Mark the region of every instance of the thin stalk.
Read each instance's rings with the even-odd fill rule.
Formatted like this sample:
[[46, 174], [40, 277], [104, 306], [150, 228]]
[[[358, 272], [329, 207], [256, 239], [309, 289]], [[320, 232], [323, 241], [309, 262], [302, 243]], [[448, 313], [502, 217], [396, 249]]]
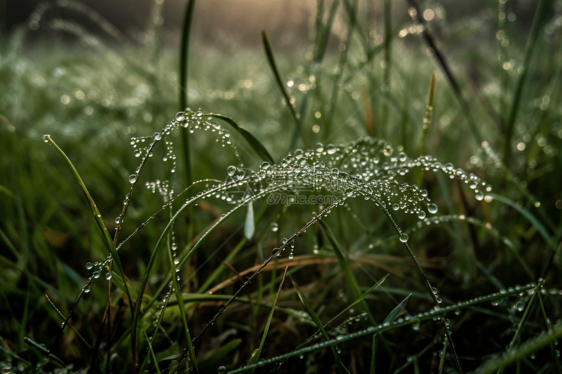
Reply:
[[531, 33], [527, 41], [524, 59], [522, 67], [522, 71], [518, 78], [506, 126], [507, 126], [505, 139], [504, 160], [505, 165], [509, 165], [511, 153], [511, 139], [513, 135], [515, 123], [520, 105], [520, 103], [534, 49], [538, 39], [541, 30], [548, 16], [549, 11], [553, 5], [553, 0], [541, 0], [537, 6], [531, 30]]

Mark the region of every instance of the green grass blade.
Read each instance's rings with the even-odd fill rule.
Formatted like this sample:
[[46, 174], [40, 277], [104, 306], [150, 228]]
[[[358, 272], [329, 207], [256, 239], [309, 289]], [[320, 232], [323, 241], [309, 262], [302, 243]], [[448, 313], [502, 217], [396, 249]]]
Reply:
[[445, 339], [443, 348], [441, 352], [441, 355], [439, 365], [439, 369], [438, 374], [442, 374], [447, 350], [448, 345], [448, 341], [449, 340]]
[[133, 305], [133, 302], [122, 266], [118, 254], [108, 230], [107, 229], [100, 213], [94, 201], [76, 169], [71, 161], [58, 145], [53, 141], [49, 135], [45, 135], [45, 140], [49, 142], [63, 157], [80, 186], [89, 204], [91, 212], [96, 223], [102, 234], [108, 253], [112, 255], [113, 260], [117, 266], [119, 275], [123, 278], [123, 287], [131, 305]]
[[304, 143], [307, 144], [306, 136], [304, 136], [302, 124], [299, 118], [289, 95], [285, 87], [285, 85], [278, 68], [273, 54], [272, 49], [266, 34], [265, 31], [262, 31], [262, 40], [269, 65], [273, 72], [278, 86], [281, 91], [284, 98], [294, 120], [297, 128], [300, 133]]
[[474, 120], [468, 104], [463, 96], [459, 85], [450, 68], [445, 56], [437, 46], [422, 16], [422, 12], [416, 0], [408, 0], [409, 5], [416, 10], [415, 16], [413, 17], [415, 21], [421, 24], [423, 28], [422, 34], [425, 41], [428, 46], [434, 53], [436, 59], [455, 95], [467, 120], [474, 139], [479, 146], [482, 141], [482, 137]]
[[[87, 341], [76, 329], [73, 325], [69, 323], [68, 325], [74, 332], [81, 341], [91, 350], [92, 348], [90, 344]], [[50, 298], [49, 298], [46, 293], [45, 296], [49, 303], [56, 312], [62, 319], [64, 321], [66, 318], [54, 304]]]
[[260, 141], [255, 138], [251, 133], [246, 130], [242, 128], [232, 119], [226, 116], [218, 114], [209, 113], [205, 115], [224, 121], [230, 125], [249, 143], [252, 148], [260, 158], [271, 163], [275, 163], [275, 162], [267, 150]]
[[[190, 44], [189, 40], [195, 5], [196, 0], [188, 0], [182, 22], [182, 29], [180, 50], [179, 73], [179, 111], [185, 110], [188, 105], [188, 62], [189, 48]], [[193, 180], [190, 161], [189, 140], [189, 136], [188, 129], [181, 129], [181, 138], [183, 158], [187, 185], [191, 185]]]
[[[500, 298], [508, 297], [517, 295], [524, 291], [537, 287], [533, 284], [528, 284], [517, 289], [507, 290], [483, 296], [456, 304], [422, 313], [411, 317], [400, 322], [395, 321], [391, 324], [381, 324], [377, 326], [372, 326], [364, 330], [344, 336], [340, 339], [323, 342], [307, 347], [279, 356], [267, 360], [267, 365], [285, 361], [290, 358], [295, 357], [346, 342], [394, 329], [419, 323], [423, 321], [435, 319], [457, 311], [458, 310], [472, 307], [482, 304], [489, 303]], [[256, 365], [247, 366], [230, 372], [228, 374], [240, 373], [248, 371], [256, 367], [264, 366], [261, 362]]]
[[[357, 281], [349, 264], [347, 255], [343, 248], [339, 244], [330, 228], [322, 221], [318, 221], [320, 225], [324, 231], [330, 242], [334, 248], [334, 251], [347, 282], [356, 298], [360, 299], [362, 295], [361, 294]], [[362, 298], [361, 300], [363, 307], [369, 318], [369, 320], [372, 325], [376, 325], [376, 322], [367, 304]]]
[[520, 213], [528, 220], [532, 223], [547, 243], [552, 250], [556, 250], [556, 244], [552, 240], [546, 229], [538, 219], [529, 211], [523, 207], [518, 205], [511, 200], [503, 196], [492, 193], [488, 193], [492, 198], [510, 206], [514, 209]]
[[[370, 294], [375, 290], [385, 281], [389, 274], [388, 274], [383, 277], [374, 285], [366, 291], [357, 299], [349, 305], [324, 325], [324, 328], [326, 328], [333, 322], [345, 314], [351, 309], [355, 306], [360, 303]], [[309, 338], [298, 346], [294, 351], [297, 351], [305, 346], [311, 342], [317, 335], [317, 334], [321, 333], [321, 330], [317, 330], [316, 332], [312, 334]]]
[[384, 320], [383, 323], [390, 323], [394, 321], [403, 311], [404, 310], [409, 299], [411, 295], [410, 293], [406, 298], [397, 305], [387, 316]]
[[208, 367], [220, 365], [222, 359], [228, 354], [235, 349], [242, 343], [243, 339], [234, 339], [226, 344], [220, 348], [206, 355], [199, 359], [198, 364], [200, 369], [208, 368]]
[[[259, 347], [253, 352], [248, 363], [249, 366], [258, 362], [265, 343], [266, 338], [268, 333], [271, 322], [280, 293], [288, 270], [288, 265], [285, 269], [284, 274], [280, 283], [275, 299], [273, 300], [270, 313], [266, 321], [263, 334], [260, 343]], [[252, 374], [255, 370], [254, 368]]]
[[522, 345], [488, 361], [476, 370], [478, 374], [489, 374], [494, 373], [498, 370], [502, 369], [515, 362], [522, 359], [522, 358], [530, 355], [534, 352], [548, 346], [550, 343], [562, 338], [562, 324], [558, 324], [553, 327], [552, 331], [542, 333], [538, 336], [532, 339], [528, 340]]
[[[308, 302], [306, 298], [294, 280], [291, 278], [292, 283], [297, 292], [297, 294], [302, 303], [305, 307], [306, 311], [316, 324], [322, 333], [327, 342], [330, 338], [322, 323], [316, 313], [312, 307]], [[330, 346], [331, 349], [337, 364], [348, 373], [350, 372], [347, 369], [343, 364], [334, 346]]]
[[[551, 341], [550, 344], [551, 352], [554, 365], [556, 374], [561, 372], [560, 364], [558, 358], [558, 353], [556, 349], [557, 341]], [[537, 296], [539, 300], [539, 303], [544, 321], [548, 332], [552, 332], [552, 327], [550, 322], [546, 314], [541, 294], [539, 291]]]
[[[420, 155], [426, 155], [426, 149], [427, 135], [432, 118], [434, 102], [435, 93], [436, 89], [436, 75], [437, 74], [433, 73], [431, 79], [429, 92], [428, 97], [428, 103], [425, 115], [422, 126], [423, 128], [423, 132], [419, 152]], [[418, 184], [421, 184], [421, 176], [423, 173], [419, 172], [420, 176]]]
[[530, 34], [525, 49], [525, 54], [521, 73], [518, 78], [506, 126], [504, 161], [505, 165], [509, 165], [509, 161], [511, 154], [511, 139], [513, 135], [515, 123], [519, 109], [522, 95], [534, 49], [538, 39], [540, 32], [547, 20], [548, 15], [554, 1], [552, 0], [541, 0], [537, 6]]
[[528, 301], [522, 317], [514, 335], [510, 343], [507, 348], [510, 350], [516, 345], [523, 331], [523, 329], [531, 310], [533, 308], [535, 300], [537, 295], [540, 291], [541, 287], [541, 283], [539, 282], [533, 291], [533, 293], [529, 301]]
[[142, 330], [142, 332], [144, 335], [147, 341], [148, 346], [156, 372], [159, 374], [161, 374], [161, 371], [158, 365], [158, 361], [157, 361], [155, 353], [154, 353], [152, 345], [150, 340], [148, 337], [148, 336], [144, 330]]
[[199, 372], [197, 361], [188, 325], [185, 307], [182, 294], [181, 289], [176, 276], [176, 266], [171, 250], [170, 245], [168, 245], [168, 257], [172, 274], [172, 279], [174, 291], [177, 299], [183, 325], [184, 329], [185, 336], [187, 341], [189, 354], [192, 364], [195, 368], [196, 372]]
[[377, 334], [373, 334], [372, 339], [371, 358], [370, 370], [370, 374], [375, 374], [376, 351], [376, 338]]

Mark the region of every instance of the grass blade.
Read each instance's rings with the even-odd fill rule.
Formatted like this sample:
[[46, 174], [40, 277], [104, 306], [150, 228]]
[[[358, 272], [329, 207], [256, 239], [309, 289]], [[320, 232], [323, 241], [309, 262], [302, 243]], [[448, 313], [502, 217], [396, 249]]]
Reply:
[[227, 123], [233, 127], [250, 145], [259, 157], [266, 161], [273, 163], [275, 162], [267, 150], [262, 144], [262, 143], [255, 138], [251, 133], [246, 130], [242, 128], [232, 119], [226, 116], [218, 114], [210, 113], [206, 115], [220, 120], [221, 120]]
[[181, 289], [176, 276], [176, 267], [169, 243], [168, 244], [168, 257], [170, 265], [171, 270], [173, 275], [172, 278], [174, 291], [177, 299], [186, 338], [188, 346], [189, 356], [190, 354], [191, 361], [197, 373], [199, 372], [197, 361], [191, 337], [187, 320], [185, 307], [182, 294]]
[[157, 359], [153, 350], [151, 342], [146, 333], [143, 329], [142, 331], [147, 341], [148, 347], [151, 354], [152, 359], [154, 364], [155, 369], [158, 374], [161, 374], [160, 368], [159, 368]]
[[516, 210], [520, 213], [528, 220], [529, 220], [545, 240], [549, 246], [553, 251], [556, 250], [556, 244], [552, 240], [546, 229], [536, 217], [529, 211], [523, 207], [518, 205], [511, 200], [503, 196], [492, 193], [488, 193], [492, 198], [510, 206]]
[[548, 16], [554, 0], [541, 0], [537, 6], [532, 26], [530, 35], [527, 41], [522, 69], [523, 69], [518, 78], [506, 126], [504, 161], [505, 165], [509, 165], [509, 161], [511, 153], [511, 139], [513, 135], [515, 123], [520, 105], [522, 95], [534, 49], [538, 39], [540, 31], [546, 22]]
[[439, 369], [438, 374], [442, 374], [447, 350], [448, 345], [448, 341], [449, 340], [445, 339], [443, 349], [441, 353], [441, 356], [439, 364]]
[[437, 74], [433, 73], [431, 79], [431, 80], [428, 98], [428, 103], [422, 127], [423, 127], [423, 132], [422, 139], [419, 152], [420, 155], [426, 155], [426, 146], [427, 134], [432, 118], [434, 102], [435, 93], [436, 89], [436, 75]]
[[57, 144], [53, 141], [49, 135], [45, 135], [45, 140], [49, 142], [63, 157], [67, 164], [71, 169], [72, 173], [79, 184], [85, 196], [88, 201], [91, 212], [96, 223], [101, 232], [109, 255], [110, 253], [117, 266], [119, 271], [119, 275], [122, 277], [124, 290], [128, 297], [132, 306], [132, 300], [121, 263], [113, 241], [107, 229], [100, 213], [93, 199], [75, 167], [67, 156]]
[[408, 0], [409, 5], [416, 10], [416, 14], [413, 17], [415, 22], [417, 22], [421, 24], [423, 28], [422, 34], [427, 45], [433, 51], [434, 55], [437, 60], [459, 103], [467, 120], [474, 139], [479, 146], [482, 141], [482, 138], [470, 111], [469, 106], [463, 97], [460, 87], [452, 73], [452, 71], [449, 66], [444, 55], [437, 46], [432, 36], [429, 32], [424, 20], [422, 16], [422, 12], [416, 0]]
[[383, 323], [392, 323], [402, 312], [404, 310], [409, 299], [412, 294], [410, 293], [407, 297], [394, 308], [387, 316], [384, 320]]
[[219, 365], [221, 360], [230, 352], [237, 348], [242, 342], [242, 339], [235, 339], [218, 349], [201, 358], [198, 363], [199, 367], [202, 369], [206, 368], [210, 366], [214, 366]]
[[[185, 110], [188, 105], [188, 93], [187, 89], [188, 85], [188, 61], [190, 32], [193, 18], [195, 4], [195, 0], [188, 0], [182, 22], [182, 29], [180, 50], [179, 73], [179, 111]], [[192, 175], [190, 162], [189, 141], [189, 134], [187, 129], [181, 129], [181, 137], [182, 149], [187, 185], [192, 185]]]
[[[316, 324], [322, 333], [327, 342], [330, 338], [322, 323], [316, 313], [312, 307], [308, 302], [306, 298], [294, 280], [291, 278], [292, 283], [297, 292], [297, 294], [302, 303], [305, 307], [306, 311]], [[343, 364], [334, 346], [330, 346], [331, 349], [337, 364], [340, 367], [346, 372], [349, 373], [347, 369]]]
[[[428, 320], [432, 320], [461, 309], [468, 308], [481, 304], [489, 303], [500, 298], [517, 295], [536, 286], [532, 284], [528, 284], [517, 289], [507, 290], [501, 293], [499, 292], [462, 302], [456, 304], [415, 315], [410, 318], [400, 322], [395, 322], [391, 324], [381, 324], [377, 326], [372, 326], [364, 330], [344, 336], [340, 339], [323, 342], [307, 347], [279, 356], [268, 359], [267, 365], [285, 361], [290, 358], [295, 357], [339, 344], [375, 334], [378, 334], [385, 331], [422, 322]], [[261, 365], [258, 364], [244, 367], [230, 372], [228, 374], [240, 373], [248, 371]]]
[[[560, 364], [558, 358], [558, 353], [555, 346], [558, 343], [555, 341], [551, 341], [550, 344], [551, 352], [554, 365], [556, 374], [561, 372], [560, 368]], [[552, 327], [550, 322], [546, 314], [541, 294], [539, 291], [538, 294], [539, 304], [541, 309], [542, 315], [544, 319], [546, 327], [548, 332], [552, 332]]]
[[337, 241], [333, 233], [329, 227], [322, 221], [318, 221], [320, 225], [324, 231], [330, 242], [334, 248], [334, 251], [338, 259], [338, 261], [346, 279], [348, 285], [350, 286], [355, 297], [361, 300], [363, 307], [367, 314], [372, 325], [376, 325], [377, 324], [368, 306], [364, 300], [365, 299], [360, 297], [362, 296], [357, 282], [349, 264], [346, 252], [344, 250]]
[[[258, 362], [265, 343], [265, 342], [271, 322], [280, 293], [289, 267], [286, 267], [275, 298], [272, 303], [271, 310], [266, 322], [263, 333], [259, 348], [255, 350], [252, 354], [248, 363], [248, 365], [254, 364]], [[253, 368], [252, 373], [256, 370]]]
[[268, 62], [274, 74], [277, 84], [281, 91], [288, 107], [295, 122], [297, 128], [300, 133], [303, 140], [305, 144], [308, 144], [303, 132], [302, 124], [297, 113], [295, 109], [292, 101], [285, 87], [285, 85], [278, 68], [268, 39], [265, 31], [262, 31], [262, 40]]
[[550, 343], [562, 338], [562, 324], [556, 324], [551, 331], [542, 333], [538, 336], [527, 341], [517, 348], [511, 350], [497, 357], [491, 359], [481, 366], [477, 371], [480, 374], [491, 374], [519, 360], [524, 357], [531, 355], [532, 353], [549, 345]]

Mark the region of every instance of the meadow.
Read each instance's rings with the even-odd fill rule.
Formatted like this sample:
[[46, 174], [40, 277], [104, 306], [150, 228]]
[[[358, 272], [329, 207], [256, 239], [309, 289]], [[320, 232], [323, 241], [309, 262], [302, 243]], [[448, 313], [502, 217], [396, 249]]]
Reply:
[[[0, 37], [0, 362], [1, 373], [178, 373], [560, 373], [562, 233], [562, 114], [560, 82], [562, 73], [562, 2], [545, 0], [516, 4], [506, 0], [475, 2], [481, 11], [451, 20], [441, 3], [409, 1], [399, 16], [397, 3], [386, 0], [375, 2], [352, 0], [315, 0], [308, 44], [279, 50], [280, 41], [264, 30], [260, 49], [234, 45], [226, 52], [191, 36], [200, 2], [186, 1], [181, 30], [170, 36], [161, 24], [163, 1], [155, 1], [145, 31], [128, 36], [88, 6], [75, 0], [40, 3], [25, 23]], [[95, 31], [71, 18], [69, 13], [96, 25]]]

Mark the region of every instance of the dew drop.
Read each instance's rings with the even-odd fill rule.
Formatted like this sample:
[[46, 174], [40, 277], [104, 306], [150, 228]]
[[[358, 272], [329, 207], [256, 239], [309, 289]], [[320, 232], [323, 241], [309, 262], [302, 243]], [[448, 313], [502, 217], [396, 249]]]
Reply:
[[481, 191], [475, 191], [475, 196], [476, 200], [481, 201], [484, 199], [484, 193]]
[[408, 236], [406, 233], [401, 233], [399, 239], [400, 241], [404, 243], [407, 242], [409, 237]]
[[278, 224], [276, 223], [272, 223], [271, 231], [273, 232], [277, 232], [278, 230]]
[[233, 176], [235, 173], [237, 169], [235, 166], [232, 165], [227, 168], [227, 172], [229, 176]]
[[131, 174], [128, 179], [131, 184], [135, 183], [137, 180], [137, 174]]
[[112, 273], [108, 272], [105, 276], [106, 280], [110, 280], [112, 277]]
[[438, 212], [438, 208], [436, 204], [430, 204], [429, 203], [428, 208], [429, 213], [434, 214]]
[[425, 211], [421, 210], [418, 213], [418, 218], [421, 219], [425, 219], [426, 215]]
[[91, 270], [93, 268], [93, 264], [91, 262], [87, 262], [86, 264], [86, 268], [87, 270]]

